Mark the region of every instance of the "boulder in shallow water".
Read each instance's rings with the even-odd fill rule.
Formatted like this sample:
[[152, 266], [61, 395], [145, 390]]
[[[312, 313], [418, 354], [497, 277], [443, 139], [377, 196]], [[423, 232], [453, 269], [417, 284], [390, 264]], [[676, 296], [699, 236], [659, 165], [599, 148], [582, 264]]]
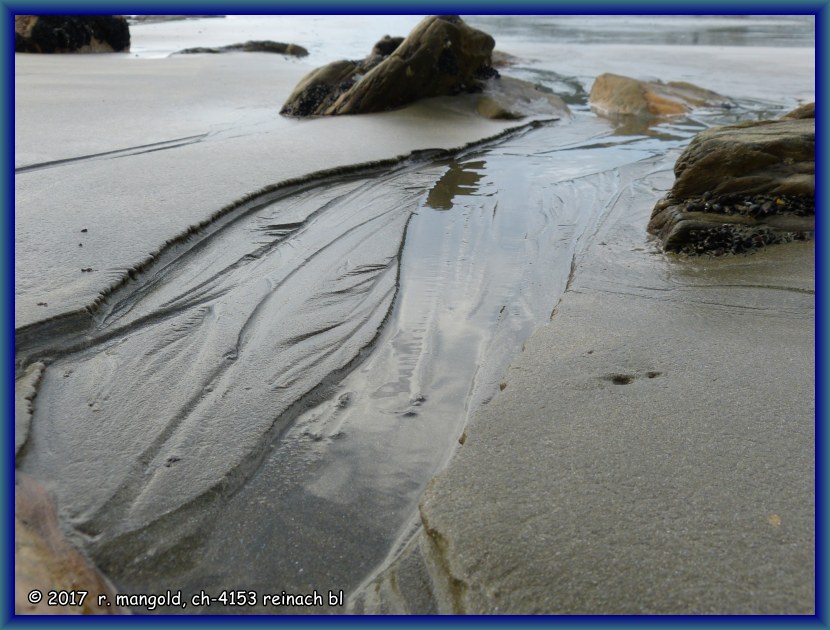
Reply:
[[128, 23], [123, 16], [95, 16], [15, 15], [15, 52], [36, 53], [74, 53], [127, 52], [130, 47], [130, 35]]
[[398, 108], [423, 98], [482, 90], [482, 81], [496, 74], [489, 61], [495, 42], [490, 35], [470, 27], [457, 16], [430, 16], [421, 21], [399, 45], [393, 38], [385, 38], [376, 45], [372, 55], [362, 62], [339, 61], [314, 71], [300, 82], [281, 109], [281, 114], [289, 116], [340, 115], [378, 112]]
[[[119, 614], [127, 612], [115, 605], [114, 589], [109, 583], [64, 537], [59, 528], [55, 505], [43, 487], [31, 477], [17, 472], [15, 483], [15, 614]], [[74, 593], [75, 602], [57, 600], [60, 605], [49, 605], [48, 591]], [[28, 596], [34, 590], [40, 591], [43, 597], [39, 602], [32, 602]], [[98, 605], [99, 595], [104, 595], [109, 604]], [[87, 594], [81, 599], [81, 590]]]
[[570, 111], [566, 103], [558, 96], [550, 92], [544, 91], [534, 84], [526, 81], [506, 76], [498, 76], [490, 79], [485, 83], [482, 94], [478, 99], [477, 110], [481, 116], [491, 119], [521, 119], [528, 116], [548, 116], [555, 117], [570, 116]]
[[720, 254], [745, 252], [763, 245], [813, 237], [815, 229], [815, 121], [811, 118], [792, 118], [788, 116], [778, 120], [751, 122], [709, 129], [697, 135], [675, 163], [676, 180], [669, 194], [657, 203], [648, 226], [648, 231], [658, 237], [666, 250], [697, 254], [701, 253]]
[[619, 75], [607, 73], [597, 76], [591, 89], [590, 104], [593, 110], [602, 116], [630, 116], [647, 117], [685, 114], [697, 107], [718, 107], [729, 108], [733, 105], [728, 99], [712, 91], [684, 82], [643, 81]]

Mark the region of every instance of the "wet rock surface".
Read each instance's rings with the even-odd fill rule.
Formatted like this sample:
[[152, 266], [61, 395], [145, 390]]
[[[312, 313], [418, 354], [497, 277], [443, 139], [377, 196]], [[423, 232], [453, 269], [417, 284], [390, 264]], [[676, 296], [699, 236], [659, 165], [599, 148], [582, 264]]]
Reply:
[[647, 117], [685, 114], [698, 107], [716, 107], [729, 108], [733, 105], [728, 99], [714, 92], [686, 82], [643, 81], [628, 77], [604, 72], [596, 78], [591, 89], [590, 102], [592, 109], [599, 114], [610, 117], [631, 115], [641, 117]]
[[95, 16], [15, 15], [15, 52], [36, 53], [64, 53], [125, 52], [130, 50], [130, 34], [127, 20], [122, 16]]
[[486, 82], [483, 92], [477, 103], [477, 112], [485, 118], [507, 120], [522, 119], [529, 115], [538, 115], [569, 116], [570, 110], [562, 98], [555, 94], [543, 91], [536, 85], [530, 82], [506, 76], [498, 76], [490, 79]]
[[471, 107], [482, 117], [494, 120], [517, 120], [532, 116], [549, 116], [555, 119], [571, 115], [568, 106], [559, 96], [528, 81], [502, 76], [492, 67], [506, 56], [498, 55], [495, 61], [491, 58], [494, 42], [490, 36], [469, 27], [455, 16], [433, 16], [422, 21], [407, 38], [386, 36], [377, 42], [368, 57], [360, 61], [341, 60], [316, 69], [300, 82], [281, 110], [282, 115], [299, 117], [374, 112], [397, 108], [423, 98], [469, 92], [479, 94]]
[[815, 103], [813, 102], [802, 105], [781, 117], [784, 119], [815, 119]]
[[811, 107], [805, 106], [778, 120], [753, 122], [714, 128], [698, 134], [675, 163], [676, 180], [670, 192], [656, 204], [647, 230], [659, 239], [666, 250], [694, 254], [707, 253], [716, 255], [747, 252], [763, 245], [812, 238], [815, 228], [815, 120], [808, 117]]
[[[15, 614], [123, 614], [123, 610], [114, 605], [114, 590], [107, 580], [65, 539], [59, 528], [55, 504], [42, 486], [29, 476], [18, 472], [15, 484]], [[51, 605], [48, 591], [71, 593], [72, 600], [54, 600]], [[28, 595], [36, 589], [43, 594], [43, 599], [34, 603]], [[105, 595], [110, 605], [98, 605], [99, 595]], [[87, 592], [82, 598], [80, 592]]]
[[304, 57], [309, 54], [306, 48], [295, 44], [278, 42], [267, 40], [255, 40], [218, 47], [196, 47], [184, 49], [178, 52], [178, 54], [218, 54], [230, 52], [259, 52], [279, 54], [300, 57]]
[[457, 16], [430, 16], [419, 23], [406, 39], [386, 37], [377, 43], [369, 57], [362, 61], [338, 61], [313, 71], [298, 84], [281, 109], [281, 114], [296, 117], [368, 113], [398, 108], [423, 98], [481, 90], [483, 80], [496, 74], [492, 67], [490, 58], [495, 42], [490, 35], [470, 27]]

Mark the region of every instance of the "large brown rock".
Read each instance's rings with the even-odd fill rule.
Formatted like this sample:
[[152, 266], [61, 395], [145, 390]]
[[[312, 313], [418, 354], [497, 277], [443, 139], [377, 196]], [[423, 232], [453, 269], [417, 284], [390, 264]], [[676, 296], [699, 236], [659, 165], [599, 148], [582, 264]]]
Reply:
[[[33, 479], [19, 472], [15, 481], [15, 614], [121, 614], [128, 612], [115, 605], [115, 596], [113, 587], [64, 537], [59, 529], [55, 505], [43, 487]], [[59, 605], [50, 605], [49, 591], [74, 593], [75, 602], [58, 600]], [[33, 601], [32, 592], [37, 591], [42, 595], [42, 599]], [[105, 597], [99, 605], [99, 594]], [[87, 592], [81, 600], [80, 591]]]
[[95, 16], [15, 15], [15, 52], [38, 53], [74, 53], [119, 52], [130, 51], [130, 35], [128, 23], [123, 16]]
[[607, 73], [597, 76], [591, 89], [590, 104], [593, 110], [603, 116], [629, 116], [648, 117], [684, 114], [697, 107], [732, 107], [728, 99], [712, 91], [684, 82], [643, 81], [619, 75]]
[[392, 38], [386, 38], [377, 44], [371, 56], [362, 62], [339, 61], [314, 71], [300, 82], [281, 109], [281, 114], [289, 116], [340, 115], [378, 112], [398, 108], [423, 98], [480, 90], [483, 80], [496, 74], [489, 61], [495, 42], [490, 35], [470, 27], [457, 16], [430, 16], [421, 21], [400, 44]]
[[[649, 232], [657, 236], [667, 250], [691, 253], [735, 253], [749, 250], [762, 245], [812, 237], [815, 229], [815, 119], [807, 117], [791, 117], [793, 113], [778, 120], [752, 122], [709, 129], [697, 135], [675, 163], [676, 180], [669, 194], [656, 204], [648, 228]], [[796, 115], [810, 111], [808, 106]]]

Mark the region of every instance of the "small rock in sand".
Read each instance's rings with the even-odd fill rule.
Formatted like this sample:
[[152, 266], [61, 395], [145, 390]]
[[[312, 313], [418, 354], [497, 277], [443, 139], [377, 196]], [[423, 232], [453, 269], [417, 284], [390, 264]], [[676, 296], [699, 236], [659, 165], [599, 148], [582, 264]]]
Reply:
[[[58, 525], [56, 506], [44, 488], [32, 478], [17, 472], [15, 484], [15, 614], [62, 615], [95, 614], [121, 614], [128, 612], [116, 606], [114, 588], [64, 537]], [[56, 601], [59, 605], [50, 605], [49, 591], [66, 593], [75, 600]], [[33, 602], [29, 594], [36, 590], [42, 593], [41, 601]], [[110, 605], [98, 603], [99, 595], [105, 596]]]

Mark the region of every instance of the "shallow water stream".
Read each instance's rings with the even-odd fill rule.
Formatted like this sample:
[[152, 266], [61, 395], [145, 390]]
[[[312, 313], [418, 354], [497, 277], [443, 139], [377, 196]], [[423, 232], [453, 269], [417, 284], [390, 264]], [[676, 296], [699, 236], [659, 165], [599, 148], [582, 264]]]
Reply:
[[[234, 589], [296, 593], [357, 588], [412, 530], [422, 489], [452, 456], [471, 413], [498, 393], [504, 370], [536, 327], [547, 323], [582, 253], [622, 194], [649, 208], [666, 191], [678, 149], [706, 126], [780, 114], [781, 105], [743, 99], [735, 110], [697, 111], [693, 116], [654, 126], [614, 125], [589, 113], [582, 83], [531, 64], [511, 72], [563, 95], [575, 111], [573, 119], [529, 127], [502, 140], [453, 155], [420, 153], [393, 167], [319, 179], [251, 199], [216, 226], [177, 248], [109, 299], [86, 335], [52, 343], [28, 437], [17, 468], [47, 482], [75, 539], [124, 593], [195, 592]], [[636, 247], [650, 248], [643, 225], [632, 225]], [[203, 613], [246, 612], [251, 609], [203, 608]]]
[[[630, 136], [579, 110], [575, 119], [528, 129], [492, 146], [470, 150], [450, 159], [421, 155], [386, 171], [337, 177], [253, 199], [239, 215], [112, 298], [81, 348], [58, 357], [45, 371], [21, 471], [52, 481], [64, 519], [81, 535], [83, 546], [124, 592], [245, 588], [294, 592], [356, 588], [411, 525], [422, 488], [452, 454], [471, 410], [496, 395], [504, 369], [534, 328], [546, 322], [566, 286], [575, 261], [618, 195], [652, 173], [672, 168], [667, 153], [703, 123], [688, 120]], [[649, 187], [638, 192], [648, 204], [663, 192]]]

